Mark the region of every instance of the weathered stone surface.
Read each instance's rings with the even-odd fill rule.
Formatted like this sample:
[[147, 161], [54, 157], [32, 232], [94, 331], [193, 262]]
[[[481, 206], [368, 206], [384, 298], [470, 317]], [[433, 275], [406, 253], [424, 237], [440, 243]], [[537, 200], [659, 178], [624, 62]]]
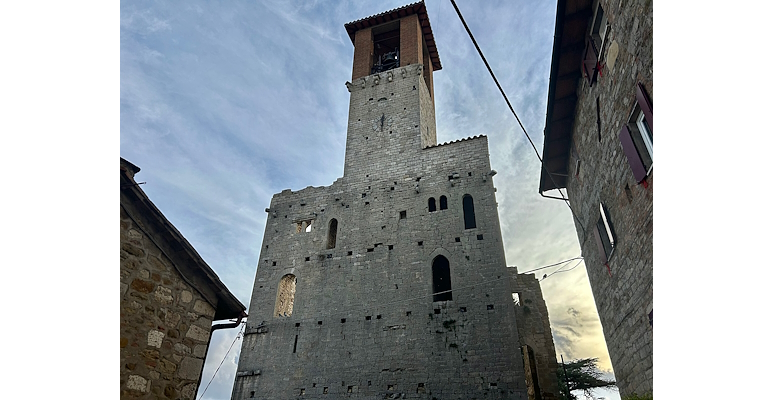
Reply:
[[196, 345], [195, 347], [194, 345], [193, 355], [197, 357], [203, 358], [205, 356], [207, 347], [206, 345]]
[[207, 342], [209, 338], [209, 330], [206, 330], [196, 325], [191, 325], [186, 333], [186, 337], [194, 340], [203, 342]]
[[[192, 355], [196, 347], [206, 348], [212, 321], [210, 317], [199, 317], [193, 306], [199, 300], [207, 304], [196, 289], [184, 283], [175, 269], [167, 267], [169, 260], [163, 257], [160, 249], [150, 240], [145, 240], [146, 235], [126, 217], [123, 209], [120, 235], [123, 245], [120, 260], [120, 291], [121, 295], [120, 310], [120, 354], [121, 392], [123, 398], [180, 398], [184, 390], [191, 399], [196, 389], [195, 383], [200, 377], [202, 358], [196, 357], [186, 362], [183, 375], [191, 378], [182, 378], [179, 370], [184, 358]], [[214, 309], [210, 312], [208, 307], [200, 306], [206, 313], [214, 315]], [[185, 336], [192, 325], [191, 339]], [[182, 301], [175, 301], [179, 293]], [[137, 259], [136, 255], [148, 255]]]
[[203, 364], [203, 360], [199, 358], [191, 357], [184, 357], [180, 364], [180, 368], [178, 370], [177, 376], [182, 379], [197, 380], [202, 370]]
[[[619, 135], [637, 105], [637, 83], [641, 82], [651, 100], [653, 93], [652, 18], [652, 1], [624, 2], [612, 0], [600, 0], [609, 28], [604, 45], [605, 50], [602, 74], [592, 86], [579, 79], [568, 171], [575, 171], [579, 161], [579, 174], [568, 179], [567, 192], [573, 212], [581, 220], [576, 225], [578, 237], [619, 390], [622, 396], [652, 391], [652, 328], [647, 315], [652, 311], [653, 193], [654, 170], [650, 171], [643, 183], [637, 183], [627, 159]], [[606, 263], [601, 259], [598, 247], [597, 223], [600, 218], [600, 202], [607, 210], [615, 238], [612, 254]]]
[[152, 330], [148, 332], [148, 336], [147, 340], [148, 346], [157, 347], [157, 348], [161, 347], [163, 339], [165, 335], [163, 332], [160, 332], [156, 330]]
[[148, 392], [150, 385], [150, 381], [138, 375], [130, 375], [127, 382], [126, 387], [127, 389], [134, 390], [141, 392]]
[[209, 317], [213, 317], [215, 313], [215, 310], [210, 304], [203, 300], [197, 300], [194, 305], [194, 306], [193, 310], [198, 313]]
[[[420, 62], [391, 70], [392, 80], [370, 76], [355, 79], [350, 86], [350, 110], [343, 177], [326, 187], [310, 187], [297, 191], [285, 190], [271, 198], [249, 313], [232, 399], [245, 400], [254, 389], [258, 398], [280, 399], [358, 396], [362, 398], [495, 398], [528, 399], [511, 294], [508, 289], [505, 260], [486, 137], [481, 136], [437, 146], [434, 104]], [[453, 288], [469, 287], [474, 289], [453, 291], [450, 299], [433, 299], [433, 282], [442, 283], [447, 275]], [[405, 23], [401, 20], [401, 45], [405, 36], [418, 38], [415, 14]], [[432, 274], [436, 259], [439, 270], [448, 261], [448, 272]], [[474, 216], [475, 224], [466, 225], [465, 214]], [[436, 208], [429, 210], [430, 197]]]

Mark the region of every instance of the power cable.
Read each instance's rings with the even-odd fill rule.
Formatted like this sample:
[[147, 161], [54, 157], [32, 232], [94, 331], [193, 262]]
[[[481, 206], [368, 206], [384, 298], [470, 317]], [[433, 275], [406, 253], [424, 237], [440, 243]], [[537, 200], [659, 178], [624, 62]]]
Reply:
[[[509, 108], [515, 117], [526, 137], [530, 143], [538, 159], [541, 163], [542, 168], [550, 178], [553, 184], [563, 198], [565, 197], [554, 179], [553, 175], [550, 173], [544, 165], [541, 157], [536, 147], [519, 118], [507, 97], [480, 48], [458, 8], [454, 0], [450, 0], [463, 25], [485, 65]], [[577, 215], [573, 210], [568, 200], [566, 198], [565, 202], [568, 206], [572, 214], [581, 227], [585, 230], [585, 226], [581, 222]]]
[[566, 272], [570, 271], [574, 269], [583, 262], [583, 258], [581, 258], [577, 264], [573, 267], [569, 269], [561, 271], [560, 270], [566, 266], [564, 265], [554, 272], [552, 274], [546, 275], [540, 280], [538, 281], [540, 282], [546, 279], [559, 272]]
[[199, 398], [201, 400], [214, 379], [219, 370], [222, 366], [229, 353], [236, 341], [240, 339], [246, 326], [246, 322], [242, 327], [229, 348], [220, 364], [213, 375]]

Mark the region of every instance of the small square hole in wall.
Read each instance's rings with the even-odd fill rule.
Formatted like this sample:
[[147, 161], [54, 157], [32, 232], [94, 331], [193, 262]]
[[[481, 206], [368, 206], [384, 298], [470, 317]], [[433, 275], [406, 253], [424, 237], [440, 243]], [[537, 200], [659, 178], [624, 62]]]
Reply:
[[352, 393], [353, 391], [352, 386], [348, 386], [347, 393]]
[[376, 317], [377, 319], [381, 319], [383, 317], [381, 315], [377, 315]]
[[255, 391], [250, 391], [250, 398], [254, 398], [255, 394]]
[[316, 387], [316, 383], [314, 383], [313, 382], [312, 387]]
[[407, 218], [406, 213], [406, 211], [400, 211], [399, 214], [400, 215], [400, 219], [405, 219]]
[[419, 241], [418, 244], [419, 246], [423, 246], [423, 241]]
[[434, 314], [440, 314], [441, 312], [441, 310], [439, 309], [434, 309]]
[[324, 387], [323, 392], [323, 394], [328, 394], [328, 387]]
[[395, 245], [388, 245], [388, 250], [393, 250], [394, 246]]
[[488, 304], [487, 306], [487, 310], [492, 310], [494, 309], [494, 305], [492, 304]]
[[352, 256], [353, 252], [352, 251], [348, 251], [347, 254], [348, 256]]
[[272, 264], [272, 266], [276, 266], [277, 262], [276, 264], [276, 261], [273, 261]]
[[306, 261], [310, 261], [310, 257], [306, 257], [305, 260]]
[[466, 312], [467, 310], [467, 308], [465, 307], [460, 307], [459, 310], [461, 312]]
[[371, 204], [369, 202], [365, 202], [365, 205], [369, 206], [367, 205]]
[[368, 321], [369, 321], [373, 318], [371, 316], [367, 316], [364, 318]]
[[372, 385], [372, 381], [368, 381], [368, 386], [371, 386]]
[[360, 197], [365, 198], [366, 197], [366, 193], [362, 193], [362, 196]]
[[374, 248], [367, 248], [367, 252], [373, 252], [374, 250]]
[[477, 235], [477, 240], [483, 240], [483, 236], [484, 235], [481, 234]]
[[411, 316], [411, 311], [406, 311], [406, 316]]
[[303, 396], [305, 393], [305, 389], [303, 388], [301, 389], [300, 390], [300, 396]]
[[458, 237], [456, 237], [455, 240], [455, 242], [460, 242], [460, 238]]
[[[396, 189], [393, 187], [391, 187], [390, 190], [393, 191]], [[389, 132], [392, 133], [392, 132], [393, 131]]]
[[472, 176], [472, 172], [468, 172], [468, 176]]
[[347, 321], [345, 320], [347, 319], [343, 318], [341, 319], [341, 323], [345, 324], [344, 323]]
[[327, 254], [327, 258], [330, 259], [334, 256], [331, 254]]
[[394, 386], [392, 385], [388, 385], [388, 391], [390, 391], [394, 390]]
[[318, 321], [317, 323], [318, 325], [322, 325], [322, 321]]

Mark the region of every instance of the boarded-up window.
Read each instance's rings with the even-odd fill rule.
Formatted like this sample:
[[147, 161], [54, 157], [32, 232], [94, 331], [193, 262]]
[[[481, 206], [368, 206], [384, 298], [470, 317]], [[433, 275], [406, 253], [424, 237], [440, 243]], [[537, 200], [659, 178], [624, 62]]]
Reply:
[[428, 210], [429, 212], [433, 212], [436, 211], [436, 200], [432, 197], [428, 199]]
[[473, 199], [471, 195], [468, 194], [463, 197], [463, 209], [465, 229], [469, 229], [476, 228], [476, 223], [474, 209]]
[[292, 315], [294, 300], [296, 289], [296, 276], [292, 274], [287, 274], [282, 277], [279, 283], [278, 287], [276, 304], [274, 312], [274, 317], [289, 317]]
[[438, 255], [433, 261], [432, 265], [433, 287], [433, 302], [442, 301], [448, 301], [452, 300], [450, 272], [450, 268], [448, 259], [442, 255]]
[[440, 210], [446, 210], [448, 207], [447, 202], [447, 198], [444, 194], [442, 197], [441, 195], [439, 200], [440, 204]]
[[338, 227], [338, 223], [337, 219], [332, 218], [329, 224], [329, 229], [327, 239], [327, 249], [331, 249], [335, 248], [336, 244], [336, 240]]

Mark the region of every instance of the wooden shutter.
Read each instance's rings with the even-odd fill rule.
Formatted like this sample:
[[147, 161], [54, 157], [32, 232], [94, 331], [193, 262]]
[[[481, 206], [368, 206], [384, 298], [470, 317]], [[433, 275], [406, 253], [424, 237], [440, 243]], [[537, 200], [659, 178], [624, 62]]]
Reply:
[[651, 131], [654, 132], [653, 127], [653, 117], [652, 104], [648, 96], [644, 87], [641, 83], [637, 83], [637, 101], [639, 105], [645, 116], [645, 119], [647, 122]]
[[624, 125], [619, 135], [620, 140], [625, 154], [637, 182], [641, 182], [647, 176], [647, 172], [638, 151], [627, 125]]
[[591, 87], [596, 80], [597, 76], [597, 65], [598, 59], [596, 50], [594, 44], [593, 39], [589, 36], [587, 43], [584, 53], [582, 62], [582, 66], [584, 70], [585, 75]]

